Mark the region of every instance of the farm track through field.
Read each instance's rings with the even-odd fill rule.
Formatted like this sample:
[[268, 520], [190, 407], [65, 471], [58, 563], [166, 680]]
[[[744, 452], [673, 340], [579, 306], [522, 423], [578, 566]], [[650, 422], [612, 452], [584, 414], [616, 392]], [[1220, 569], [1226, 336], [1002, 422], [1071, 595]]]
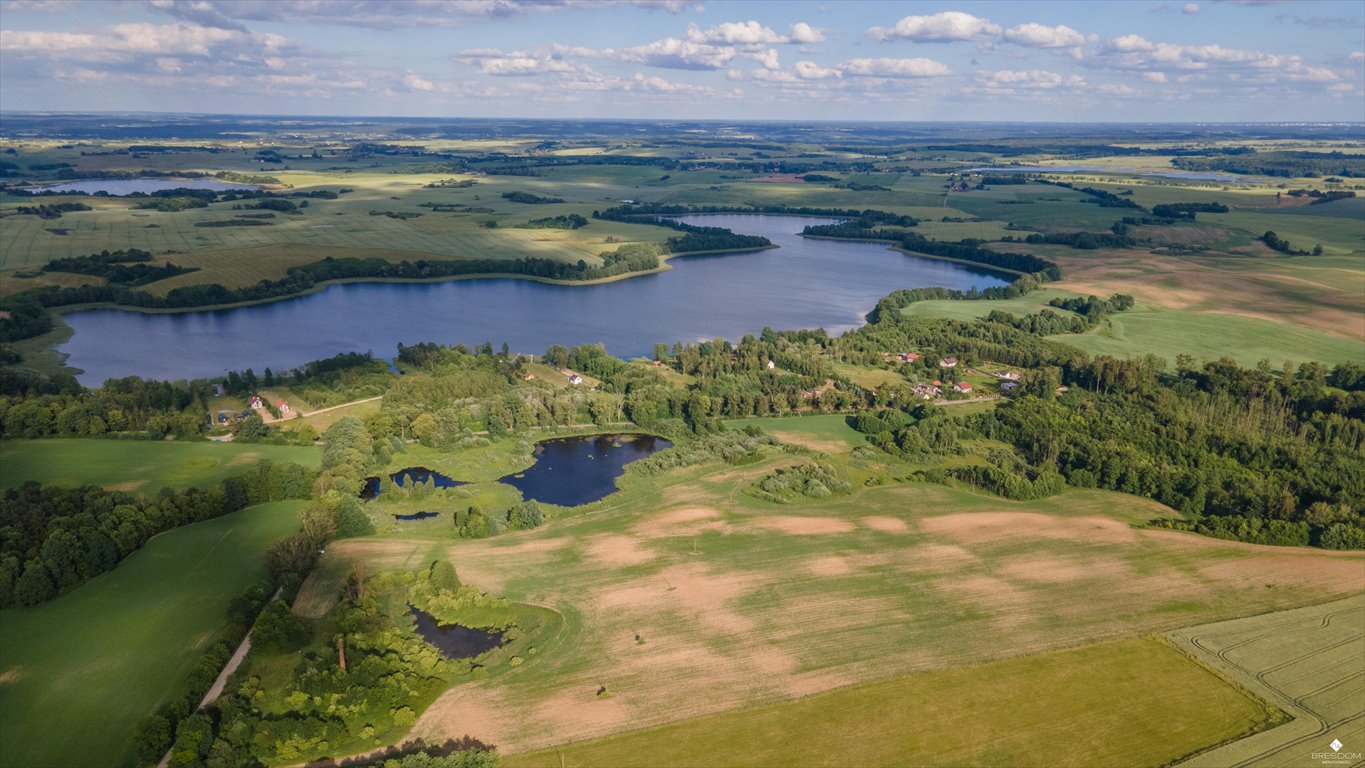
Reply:
[[[1170, 633], [1167, 637], [1294, 717], [1291, 722], [1207, 752], [1181, 764], [1190, 768], [1214, 765], [1241, 768], [1312, 764], [1310, 753], [1330, 753], [1329, 741], [1341, 739], [1346, 754], [1360, 753], [1365, 739], [1365, 606], [1365, 596], [1356, 596], [1324, 605], [1202, 626]], [[1300, 690], [1295, 684], [1324, 676], [1328, 677], [1310, 689]], [[1276, 673], [1304, 665], [1310, 669], [1285, 677], [1277, 677]], [[1365, 759], [1339, 765], [1364, 765]], [[1338, 688], [1339, 694], [1323, 698]], [[1360, 696], [1361, 702], [1348, 701]]]

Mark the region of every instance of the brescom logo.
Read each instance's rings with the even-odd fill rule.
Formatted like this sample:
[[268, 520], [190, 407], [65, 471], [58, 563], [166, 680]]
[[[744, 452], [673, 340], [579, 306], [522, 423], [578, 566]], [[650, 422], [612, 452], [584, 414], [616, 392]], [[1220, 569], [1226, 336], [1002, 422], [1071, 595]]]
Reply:
[[1363, 754], [1359, 752], [1341, 752], [1343, 745], [1340, 740], [1335, 738], [1328, 746], [1333, 752], [1312, 752], [1312, 757], [1324, 765], [1351, 765], [1361, 760]]

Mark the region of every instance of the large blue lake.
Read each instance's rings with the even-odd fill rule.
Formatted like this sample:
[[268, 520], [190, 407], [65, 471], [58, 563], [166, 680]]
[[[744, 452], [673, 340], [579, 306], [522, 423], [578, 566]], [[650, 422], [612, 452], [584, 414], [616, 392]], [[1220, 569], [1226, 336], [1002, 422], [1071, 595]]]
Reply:
[[724, 338], [732, 339], [770, 327], [777, 329], [824, 328], [833, 335], [859, 325], [878, 300], [895, 289], [917, 287], [982, 288], [1006, 284], [1005, 276], [960, 264], [904, 255], [880, 244], [806, 239], [797, 234], [808, 224], [826, 223], [828, 219], [754, 215], [685, 216], [684, 221], [769, 237], [779, 248], [752, 253], [674, 258], [670, 271], [599, 285], [561, 286], [514, 279], [482, 279], [427, 283], [365, 283], [336, 285], [318, 293], [274, 303], [229, 310], [166, 314], [148, 314], [110, 309], [73, 312], [64, 316], [76, 334], [60, 348], [88, 386], [129, 374], [158, 379], [213, 377], [230, 370], [281, 370], [351, 350], [392, 358], [398, 343], [508, 343], [514, 351], [541, 353], [551, 344], [603, 343], [611, 353], [624, 357], [649, 355], [654, 343]]
[[43, 186], [27, 187], [27, 191], [36, 192], [77, 193], [93, 195], [102, 192], [112, 196], [123, 196], [138, 193], [150, 194], [171, 189], [201, 189], [219, 191], [260, 190], [260, 186], [231, 183], [205, 178], [177, 179], [159, 179], [139, 178], [137, 179], [108, 179], [80, 180]]

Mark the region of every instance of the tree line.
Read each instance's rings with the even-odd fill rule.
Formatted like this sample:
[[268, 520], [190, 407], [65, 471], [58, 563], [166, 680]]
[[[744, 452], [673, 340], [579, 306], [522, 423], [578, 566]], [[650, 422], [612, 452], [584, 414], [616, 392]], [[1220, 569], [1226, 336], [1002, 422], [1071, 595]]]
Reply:
[[35, 605], [53, 598], [116, 566], [154, 535], [179, 526], [231, 513], [265, 501], [306, 498], [312, 492], [313, 472], [300, 464], [262, 462], [243, 473], [226, 478], [208, 490], [190, 489], [182, 491], [163, 489], [153, 497], [87, 486], [74, 488], [46, 487], [32, 480], [0, 496], [0, 607]]

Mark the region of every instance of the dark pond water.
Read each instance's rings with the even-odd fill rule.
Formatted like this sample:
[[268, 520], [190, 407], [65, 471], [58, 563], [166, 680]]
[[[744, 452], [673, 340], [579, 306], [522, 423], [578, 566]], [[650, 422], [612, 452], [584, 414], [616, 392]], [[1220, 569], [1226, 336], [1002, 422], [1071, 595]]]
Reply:
[[616, 491], [615, 481], [623, 472], [626, 464], [672, 446], [671, 441], [651, 435], [617, 434], [549, 439], [537, 443], [534, 454], [537, 462], [527, 470], [500, 478], [501, 482], [509, 484], [521, 491], [525, 499], [568, 507], [580, 505], [599, 500]]
[[447, 658], [454, 659], [472, 658], [502, 645], [503, 641], [501, 632], [470, 628], [459, 625], [442, 625], [430, 614], [409, 605], [409, 609], [416, 621], [416, 631], [427, 642], [438, 648]]
[[32, 192], [62, 192], [92, 194], [103, 192], [113, 196], [122, 196], [140, 192], [148, 194], [158, 191], [180, 188], [213, 190], [218, 191], [245, 190], [257, 190], [262, 188], [255, 185], [237, 184], [202, 178], [182, 179], [149, 178], [147, 179], [100, 179], [73, 181], [52, 185], [30, 187], [25, 189]]
[[411, 514], [394, 514], [393, 516], [396, 520], [403, 521], [414, 521], [439, 517], [441, 513], [429, 511], [422, 511]]
[[[466, 484], [461, 481], [456, 481], [440, 473], [424, 467], [407, 467], [391, 474], [390, 479], [399, 486], [406, 486], [409, 482], [424, 483], [431, 482], [435, 488], [451, 488]], [[362, 498], [369, 499], [375, 498], [380, 492], [380, 477], [374, 476], [365, 479], [365, 484], [361, 493]]]
[[654, 343], [738, 337], [767, 328], [788, 329], [823, 327], [833, 335], [859, 325], [878, 300], [895, 289], [917, 287], [982, 288], [1007, 284], [1007, 276], [955, 263], [903, 255], [880, 244], [806, 239], [797, 235], [805, 226], [830, 220], [789, 216], [719, 215], [686, 217], [682, 220], [766, 236], [781, 247], [753, 253], [673, 258], [671, 271], [593, 286], [559, 286], [514, 279], [485, 279], [427, 283], [367, 283], [339, 285], [296, 299], [231, 310], [151, 315], [121, 310], [86, 310], [64, 315], [76, 334], [58, 349], [69, 355], [68, 364], [86, 371], [78, 379], [90, 385], [129, 375], [168, 380], [222, 375], [228, 370], [283, 370], [343, 352], [366, 352], [390, 358], [399, 343], [509, 343], [513, 351], [541, 353], [551, 344], [603, 343], [612, 354], [624, 357], [649, 355]]

